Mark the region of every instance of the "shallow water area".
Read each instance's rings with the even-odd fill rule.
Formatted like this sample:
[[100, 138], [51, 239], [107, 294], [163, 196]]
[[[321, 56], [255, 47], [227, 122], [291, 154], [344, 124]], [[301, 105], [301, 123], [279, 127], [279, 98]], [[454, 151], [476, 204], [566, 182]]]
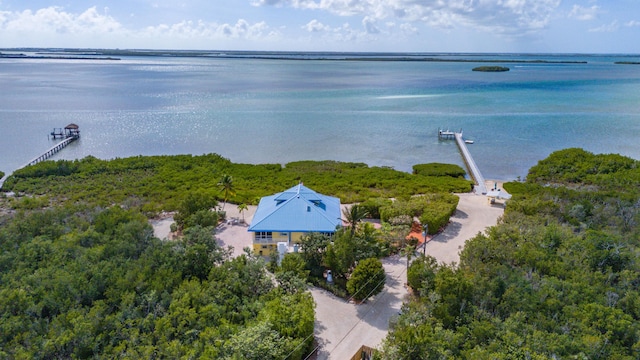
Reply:
[[0, 85], [4, 88], [0, 103], [0, 125], [4, 132], [0, 144], [0, 169], [8, 174], [54, 144], [46, 136], [53, 128], [76, 122], [80, 127], [82, 137], [52, 159], [75, 159], [90, 155], [104, 159], [142, 155], [218, 153], [238, 163], [285, 163], [298, 160], [333, 160], [358, 162], [410, 171], [413, 164], [436, 162], [463, 164], [454, 141], [438, 141], [437, 129], [463, 130], [464, 137], [475, 141], [468, 147], [485, 178], [510, 180], [525, 176], [528, 169], [553, 151], [570, 147], [581, 147], [596, 153], [620, 153], [640, 160], [637, 136], [640, 132], [640, 66], [613, 64], [631, 58], [625, 56], [448, 54], [441, 57], [473, 59], [541, 59], [584, 61], [588, 63], [495, 63], [512, 69], [504, 73], [478, 73], [470, 70], [482, 63], [466, 62], [302, 60], [279, 59], [124, 56], [119, 61], [0, 59]]

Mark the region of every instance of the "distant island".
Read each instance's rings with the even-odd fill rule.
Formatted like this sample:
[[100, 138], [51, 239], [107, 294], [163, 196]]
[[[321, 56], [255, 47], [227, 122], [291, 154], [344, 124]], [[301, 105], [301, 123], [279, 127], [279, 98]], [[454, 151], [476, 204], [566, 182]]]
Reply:
[[47, 54], [41, 54], [29, 55], [21, 53], [19, 54], [14, 54], [0, 53], [0, 58], [17, 59], [43, 59], [66, 60], [120, 60], [120, 58], [116, 58], [108, 56], [96, 56], [96, 54], [87, 55], [85, 54], [78, 54], [66, 55], [65, 53]]
[[476, 67], [472, 69], [472, 71], [487, 72], [505, 72], [511, 70], [507, 67], [495, 66], [479, 66], [481, 67]]
[[640, 65], [640, 62], [630, 61], [617, 61], [619, 62], [615, 62], [615, 64], [632, 65]]

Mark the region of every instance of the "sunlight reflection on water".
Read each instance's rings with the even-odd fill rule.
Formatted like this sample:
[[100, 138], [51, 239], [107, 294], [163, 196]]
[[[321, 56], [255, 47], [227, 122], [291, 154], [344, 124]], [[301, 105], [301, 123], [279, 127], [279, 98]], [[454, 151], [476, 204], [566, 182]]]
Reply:
[[414, 164], [430, 162], [462, 163], [454, 141], [437, 141], [437, 128], [463, 129], [465, 136], [476, 142], [468, 147], [486, 178], [511, 179], [526, 175], [527, 169], [554, 150], [570, 147], [582, 147], [593, 152], [617, 152], [640, 159], [637, 135], [640, 131], [640, 76], [632, 68], [599, 63], [597, 72], [588, 66], [544, 65], [515, 67], [507, 74], [480, 74], [470, 71], [474, 63], [421, 63], [152, 58], [131, 58], [118, 63], [3, 61], [0, 76], [5, 91], [0, 99], [0, 126], [4, 129], [0, 147], [0, 170], [10, 172], [52, 145], [46, 136], [52, 129], [73, 122], [80, 125], [82, 140], [58, 154], [55, 158], [75, 159], [90, 155], [107, 158], [141, 155], [218, 153], [236, 162], [251, 163], [283, 163], [304, 159], [352, 161], [410, 171]]

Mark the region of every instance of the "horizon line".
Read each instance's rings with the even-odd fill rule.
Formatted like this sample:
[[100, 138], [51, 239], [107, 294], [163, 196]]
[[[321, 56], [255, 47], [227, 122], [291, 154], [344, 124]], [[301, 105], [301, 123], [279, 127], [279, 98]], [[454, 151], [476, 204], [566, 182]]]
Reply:
[[358, 54], [381, 55], [399, 55], [397, 54], [418, 56], [425, 55], [466, 55], [470, 56], [493, 55], [518, 55], [573, 56], [640, 56], [640, 53], [616, 53], [594, 52], [518, 52], [495, 52], [437, 51], [347, 51], [325, 50], [258, 50], [236, 49], [183, 49], [161, 48], [139, 48], [95, 47], [52, 47], [27, 46], [23, 47], [1, 47], [0, 51], [22, 51], [37, 50], [60, 51], [104, 51], [156, 52], [165, 51], [179, 53], [186, 53], [190, 52], [199, 53], [253, 53], [276, 54]]

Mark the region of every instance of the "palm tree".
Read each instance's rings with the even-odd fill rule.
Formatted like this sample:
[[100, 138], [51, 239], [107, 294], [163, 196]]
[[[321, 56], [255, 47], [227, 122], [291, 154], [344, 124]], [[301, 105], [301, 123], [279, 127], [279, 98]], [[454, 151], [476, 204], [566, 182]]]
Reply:
[[243, 212], [247, 210], [248, 210], [248, 206], [244, 203], [242, 203], [237, 206], [238, 213], [239, 212], [242, 216], [242, 222], [244, 223], [245, 221]]
[[415, 253], [415, 246], [409, 245], [407, 245], [403, 250], [404, 255], [407, 257], [407, 271], [409, 268], [409, 266], [412, 258]]
[[233, 185], [233, 177], [227, 174], [223, 174], [217, 185], [224, 191], [224, 199], [223, 210], [226, 203], [229, 197], [235, 195], [235, 191]]
[[357, 224], [361, 221], [368, 216], [368, 212], [365, 207], [357, 204], [353, 204], [350, 208], [345, 208], [343, 211], [343, 215], [350, 227], [350, 232], [353, 237], [356, 229]]

